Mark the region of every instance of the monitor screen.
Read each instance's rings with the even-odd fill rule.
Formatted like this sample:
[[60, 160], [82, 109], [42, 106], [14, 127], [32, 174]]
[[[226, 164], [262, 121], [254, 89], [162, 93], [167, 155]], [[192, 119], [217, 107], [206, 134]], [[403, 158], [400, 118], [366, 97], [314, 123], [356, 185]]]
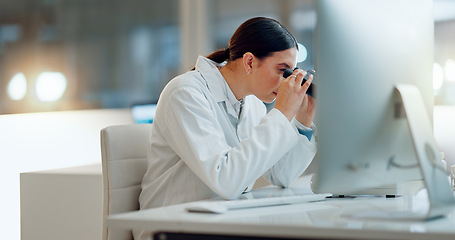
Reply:
[[396, 100], [395, 87], [399, 83], [413, 84], [420, 90], [428, 117], [432, 124], [433, 100], [432, 75], [433, 59], [433, 20], [431, 0], [318, 0], [317, 5], [317, 23], [315, 35], [315, 68], [318, 73], [314, 79], [318, 81], [317, 98], [318, 153], [317, 158], [318, 167], [316, 180], [318, 191], [336, 194], [353, 194], [362, 192], [366, 189], [380, 187], [406, 180], [422, 179], [406, 119], [398, 117], [400, 105]]

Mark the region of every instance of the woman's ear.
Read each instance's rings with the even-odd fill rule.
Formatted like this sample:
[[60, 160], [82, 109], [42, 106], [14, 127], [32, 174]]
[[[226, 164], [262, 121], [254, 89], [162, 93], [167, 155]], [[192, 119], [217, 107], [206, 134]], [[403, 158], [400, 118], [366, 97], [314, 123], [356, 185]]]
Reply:
[[246, 52], [243, 56], [243, 65], [246, 72], [246, 74], [250, 74], [252, 70], [253, 66], [254, 58], [255, 58], [253, 54], [250, 52]]

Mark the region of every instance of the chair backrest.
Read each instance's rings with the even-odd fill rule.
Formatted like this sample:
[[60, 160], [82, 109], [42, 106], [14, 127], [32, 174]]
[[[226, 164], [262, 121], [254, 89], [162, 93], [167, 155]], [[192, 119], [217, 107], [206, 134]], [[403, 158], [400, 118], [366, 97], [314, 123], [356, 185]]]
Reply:
[[138, 200], [141, 189], [141, 181], [147, 169], [147, 151], [151, 129], [151, 124], [135, 124], [133, 125], [126, 125], [110, 126], [102, 129], [100, 134], [102, 162], [103, 188], [103, 229], [102, 236], [103, 240], [122, 240], [133, 239], [132, 232], [128, 231], [113, 229], [108, 229], [105, 222], [106, 217], [111, 214], [137, 210], [139, 209], [139, 204]]

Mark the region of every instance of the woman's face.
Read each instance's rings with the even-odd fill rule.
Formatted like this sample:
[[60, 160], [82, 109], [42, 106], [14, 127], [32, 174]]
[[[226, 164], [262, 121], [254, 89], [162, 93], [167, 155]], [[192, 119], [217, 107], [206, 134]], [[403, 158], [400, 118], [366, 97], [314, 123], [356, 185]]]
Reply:
[[[254, 95], [264, 102], [269, 103], [273, 102], [277, 95], [278, 89], [282, 80], [284, 80], [283, 71], [287, 68], [292, 69], [296, 66], [296, 62], [297, 48], [291, 48], [289, 49], [272, 53], [271, 55], [261, 60], [256, 58], [258, 61], [253, 63], [252, 77], [254, 86], [251, 86]], [[257, 66], [253, 65], [256, 64]]]

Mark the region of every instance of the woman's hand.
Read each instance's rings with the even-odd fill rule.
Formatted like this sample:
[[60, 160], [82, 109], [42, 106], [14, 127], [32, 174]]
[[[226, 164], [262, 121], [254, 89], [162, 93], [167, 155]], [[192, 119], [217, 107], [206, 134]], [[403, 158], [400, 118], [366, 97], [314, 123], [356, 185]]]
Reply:
[[[308, 95], [305, 95], [303, 99], [302, 103], [298, 111], [295, 116], [297, 121], [298, 121], [307, 127], [310, 128], [312, 127], [312, 124], [315, 113], [316, 107], [316, 99]], [[312, 74], [309, 78], [313, 78]]]
[[306, 75], [306, 71], [300, 69], [296, 69], [290, 76], [281, 82], [277, 95], [275, 103], [275, 107], [279, 110], [291, 121], [293, 117], [296, 117], [298, 121], [307, 126], [306, 122], [310, 121], [309, 125], [311, 128], [311, 123], [314, 115], [315, 109], [315, 100], [305, 94], [311, 84], [313, 77], [311, 74], [307, 82], [301, 86], [301, 84], [305, 75]]

